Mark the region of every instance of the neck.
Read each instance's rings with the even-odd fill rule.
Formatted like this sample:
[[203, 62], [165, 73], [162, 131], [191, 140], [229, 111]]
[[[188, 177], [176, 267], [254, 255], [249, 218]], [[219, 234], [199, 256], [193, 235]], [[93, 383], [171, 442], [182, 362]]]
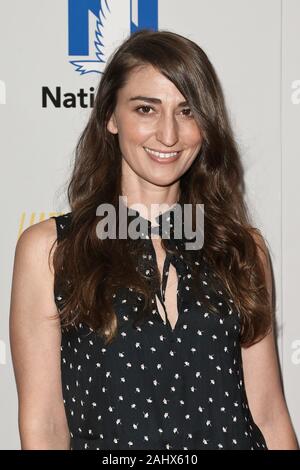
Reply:
[[126, 206], [133, 209], [138, 210], [141, 216], [151, 221], [156, 225], [155, 219], [159, 214], [168, 210], [175, 205], [179, 201], [180, 195], [179, 187], [172, 186], [167, 188], [145, 188], [137, 190], [126, 191], [126, 187], [123, 189], [121, 198]]

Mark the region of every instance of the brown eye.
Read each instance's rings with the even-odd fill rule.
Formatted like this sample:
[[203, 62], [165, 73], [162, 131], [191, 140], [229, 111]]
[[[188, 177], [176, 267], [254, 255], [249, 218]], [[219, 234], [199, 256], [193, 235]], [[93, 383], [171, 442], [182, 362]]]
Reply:
[[185, 116], [189, 117], [193, 117], [193, 116], [192, 112], [190, 108], [186, 108], [182, 110], [183, 112], [188, 111], [191, 113], [189, 114], [185, 114]]
[[145, 105], [143, 106], [139, 106], [141, 107], [136, 108], [136, 111], [140, 113], [141, 114], [148, 114], [150, 113], [139, 112], [140, 109], [144, 109], [142, 110], [149, 109], [147, 110], [153, 109], [152, 107]]

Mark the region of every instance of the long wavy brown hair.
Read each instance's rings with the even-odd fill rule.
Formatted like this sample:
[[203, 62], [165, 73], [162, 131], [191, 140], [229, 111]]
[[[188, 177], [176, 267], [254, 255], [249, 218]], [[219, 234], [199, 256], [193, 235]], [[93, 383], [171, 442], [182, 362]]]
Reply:
[[[204, 244], [197, 256], [213, 268], [212, 285], [224, 287], [232, 299], [241, 319], [240, 340], [242, 345], [248, 346], [267, 334], [271, 327], [273, 314], [269, 299], [263, 266], [258, 255], [258, 247], [253, 236], [254, 229], [244, 197], [243, 171], [239, 153], [230, 124], [220, 83], [213, 67], [205, 52], [194, 42], [176, 33], [164, 30], [156, 31], [144, 29], [133, 34], [121, 44], [109, 59], [98, 86], [93, 110], [76, 146], [74, 164], [67, 191], [72, 216], [68, 234], [57, 244], [53, 257], [53, 265], [55, 273], [55, 289], [64, 292], [64, 300], [58, 312], [62, 326], [84, 322], [104, 337], [107, 345], [116, 336], [118, 323], [112, 300], [118, 288], [130, 287], [143, 296], [145, 313], [153, 295], [150, 286], [136, 267], [135, 260], [142, 243], [128, 239], [99, 239], [96, 233], [96, 226], [100, 219], [96, 214], [96, 208], [103, 203], [110, 203], [117, 207], [121, 190], [121, 154], [117, 136], [108, 131], [107, 123], [116, 105], [117, 93], [125, 84], [131, 71], [136, 67], [150, 64], [171, 81], [186, 99], [204, 136], [202, 146], [192, 165], [180, 179], [180, 203], [204, 204]], [[199, 288], [202, 272], [198, 264], [191, 262], [195, 281]], [[204, 295], [202, 299], [210, 310], [216, 312], [215, 308]], [[155, 275], [158, 283], [160, 278], [158, 268]], [[185, 252], [185, 257], [189, 262], [189, 254]], [[162, 238], [162, 246], [168, 249]], [[196, 259], [194, 253], [190, 261]]]

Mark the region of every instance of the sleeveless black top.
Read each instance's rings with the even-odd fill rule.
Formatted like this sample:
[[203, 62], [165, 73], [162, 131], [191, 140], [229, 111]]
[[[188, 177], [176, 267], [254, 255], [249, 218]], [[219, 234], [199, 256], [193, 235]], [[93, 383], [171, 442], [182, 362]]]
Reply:
[[[230, 297], [224, 302], [225, 293], [219, 288], [213, 298], [214, 305], [218, 310], [217, 314], [207, 312], [199, 300], [200, 288], [209, 296], [212, 270], [207, 264], [203, 266], [203, 278], [198, 292], [192, 288], [190, 267], [181, 255], [167, 254], [164, 262], [161, 291], [156, 292], [163, 306], [170, 262], [175, 266], [178, 277], [177, 300], [178, 318], [173, 330], [168, 320], [164, 321], [157, 309], [156, 300], [152, 299], [153, 309], [142, 325], [133, 327], [131, 312], [139, 313], [140, 297], [131, 288], [121, 289], [114, 297], [114, 306], [118, 321], [118, 335], [108, 347], [99, 335], [84, 323], [62, 328], [61, 353], [61, 372], [63, 397], [70, 434], [71, 449], [97, 449], [101, 450], [150, 449], [188, 450], [209, 449], [267, 449], [265, 440], [260, 430], [253, 420], [248, 404], [244, 383], [241, 350], [239, 340], [240, 326], [240, 315]], [[151, 238], [147, 234], [144, 243], [143, 262], [139, 265], [150, 278], [156, 263], [156, 256]], [[72, 212], [52, 218], [56, 220], [58, 243], [65, 236], [72, 216]], [[56, 288], [54, 294], [58, 311], [63, 300], [62, 290]], [[171, 231], [167, 243], [174, 244]], [[162, 217], [166, 212], [157, 217], [161, 229]], [[144, 220], [137, 210], [132, 212]]]

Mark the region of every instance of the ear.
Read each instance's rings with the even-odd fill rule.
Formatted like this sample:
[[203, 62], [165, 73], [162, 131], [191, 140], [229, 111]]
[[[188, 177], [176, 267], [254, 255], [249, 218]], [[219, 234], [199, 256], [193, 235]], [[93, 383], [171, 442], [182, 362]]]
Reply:
[[115, 116], [113, 112], [107, 124], [107, 128], [111, 133], [116, 134], [118, 133], [118, 129]]

